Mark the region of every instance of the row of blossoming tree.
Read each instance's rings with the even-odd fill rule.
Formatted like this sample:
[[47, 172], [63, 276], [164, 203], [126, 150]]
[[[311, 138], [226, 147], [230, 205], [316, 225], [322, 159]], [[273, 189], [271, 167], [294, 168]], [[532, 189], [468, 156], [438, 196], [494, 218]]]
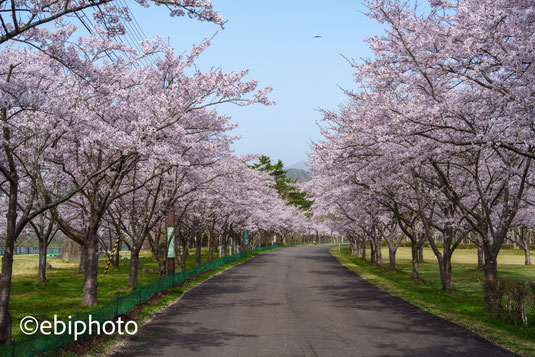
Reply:
[[[263, 232], [286, 234], [304, 227], [303, 214], [280, 200], [267, 174], [246, 165], [253, 157], [239, 157], [233, 154], [230, 145], [236, 138], [229, 133], [234, 127], [227, 117], [219, 115], [215, 109], [218, 104], [233, 103], [238, 105], [271, 104], [267, 97], [270, 89], [256, 91], [256, 82], [244, 80], [248, 72], [226, 73], [218, 69], [202, 72], [194, 63], [209, 44], [208, 39], [187, 53], [178, 55], [160, 39], [146, 40], [137, 51], [114, 40], [125, 31], [123, 24], [130, 19], [128, 9], [116, 5], [109, 0], [40, 0], [34, 1], [0, 1], [0, 117], [1, 127], [0, 152], [2, 233], [5, 243], [0, 280], [0, 344], [11, 340], [11, 320], [9, 312], [14, 248], [24, 231], [31, 231], [39, 237], [40, 253], [39, 281], [46, 282], [46, 247], [55, 231], [59, 230], [82, 247], [83, 305], [96, 305], [98, 296], [97, 281], [99, 241], [110, 232], [121, 232], [122, 242], [131, 252], [129, 285], [136, 285], [140, 250], [148, 240], [161, 266], [160, 273], [165, 274], [165, 259], [160, 254], [163, 228], [169, 212], [175, 213], [175, 248], [179, 266], [184, 268], [186, 250], [195, 242], [197, 264], [200, 264], [200, 237], [207, 237], [210, 260], [220, 238], [224, 249], [230, 239], [247, 230], [253, 243], [258, 245]], [[159, 0], [154, 3], [169, 7], [171, 16], [187, 16], [223, 26], [223, 20], [213, 9], [210, 1]], [[84, 9], [91, 12], [95, 22], [92, 36], [77, 38], [76, 26], [70, 20]], [[150, 1], [136, 0], [142, 6], [149, 6]], [[169, 245], [164, 235], [163, 244]]]
[[385, 26], [385, 34], [368, 39], [373, 58], [352, 62], [357, 90], [347, 93], [348, 102], [335, 111], [323, 111], [326, 124], [323, 132], [324, 140], [315, 145], [311, 156], [313, 175], [309, 190], [315, 200], [313, 211], [332, 229], [350, 239], [353, 254], [365, 255], [366, 242], [371, 242], [372, 258], [382, 268], [381, 244], [388, 244], [391, 270], [395, 268], [395, 253], [403, 240], [411, 240], [414, 279], [418, 279], [419, 253], [424, 242], [429, 244], [438, 262], [443, 290], [453, 289], [451, 256], [463, 240], [469, 240], [478, 246], [484, 257], [483, 269], [487, 284], [485, 302], [490, 308], [498, 304], [496, 290], [498, 256], [505, 241], [517, 227], [533, 228], [533, 182], [535, 91], [535, 3], [518, 0], [434, 0], [423, 11], [407, 1], [374, 0], [367, 2], [368, 16]]

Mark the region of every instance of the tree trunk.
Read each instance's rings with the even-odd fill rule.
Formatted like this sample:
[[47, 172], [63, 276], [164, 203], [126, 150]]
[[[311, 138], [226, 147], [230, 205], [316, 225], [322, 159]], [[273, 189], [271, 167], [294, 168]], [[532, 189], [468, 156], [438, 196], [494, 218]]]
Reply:
[[451, 261], [451, 256], [447, 255], [444, 255], [444, 256], [438, 259], [440, 275], [441, 276], [442, 290], [445, 291], [451, 290], [453, 289], [452, 282], [452, 273], [451, 268], [452, 270]]
[[189, 254], [188, 243], [189, 242], [185, 242], [182, 251], [182, 258], [180, 263], [180, 267], [181, 271], [184, 271], [186, 268], [186, 261]]
[[11, 286], [14, 245], [14, 234], [10, 232], [9, 213], [8, 214], [8, 227], [6, 237], [6, 241], [3, 258], [2, 259], [2, 272], [0, 275], [0, 345], [3, 345], [11, 341], [11, 317], [9, 311], [10, 294]]
[[195, 239], [195, 264], [196, 266], [201, 265], [202, 253], [202, 236], [197, 236]]
[[525, 265], [531, 265], [530, 252], [530, 250], [531, 236], [525, 232], [524, 228], [522, 228], [521, 231], [521, 237], [520, 235], [521, 241], [521, 246], [524, 251], [525, 257]]
[[159, 276], [162, 277], [166, 275], [166, 260], [165, 258], [161, 258], [156, 262], [158, 262]]
[[41, 284], [46, 284], [47, 280], [46, 278], [47, 258], [47, 247], [46, 236], [44, 240], [43, 237], [38, 237], [40, 238], [38, 243], [39, 245], [39, 251], [38, 274], [38, 283]]
[[483, 269], [485, 264], [484, 253], [483, 249], [481, 247], [477, 247], [477, 261], [478, 259], [477, 269]]
[[375, 263], [376, 261], [376, 251], [374, 242], [370, 240], [370, 249], [371, 263]]
[[376, 267], [380, 268], [378, 269], [383, 269], [382, 252], [381, 248], [381, 244], [380, 240], [376, 238], [375, 241], [375, 245], [376, 245], [375, 249], [376, 255]]
[[497, 271], [497, 259], [486, 253], [485, 260], [484, 273], [486, 281], [485, 298], [485, 305], [487, 308], [491, 308], [495, 311], [498, 304], [496, 293]]
[[515, 228], [513, 229], [511, 233], [511, 239], [513, 247], [513, 250], [519, 249], [518, 245], [519, 235]]
[[360, 244], [361, 246], [361, 259], [365, 260], [366, 258], [366, 241], [364, 240], [362, 240]]
[[352, 256], [356, 256], [358, 254], [357, 243], [356, 241], [352, 241], [350, 242], [351, 254]]
[[227, 255], [227, 240], [224, 238], [223, 237], [221, 248], [221, 257], [226, 257]]
[[83, 296], [82, 303], [84, 306], [88, 306], [97, 305], [98, 301], [97, 296], [98, 279], [97, 281], [98, 273], [98, 251], [97, 247], [98, 241], [95, 233], [89, 233], [95, 237], [90, 237], [86, 245], [85, 253], [87, 254], [85, 260], [84, 282], [83, 289]]
[[139, 256], [139, 251], [135, 248], [131, 253], [130, 265], [129, 274], [128, 285], [130, 286], [134, 286], [138, 284], [138, 278]]
[[209, 236], [208, 239], [207, 246], [208, 244], [207, 251], [208, 261], [213, 261], [214, 257], [214, 244], [213, 240], [211, 236]]
[[87, 251], [84, 245], [81, 245], [80, 254], [80, 265], [79, 263], [78, 273], [82, 273], [85, 272], [85, 268], [87, 255]]
[[[5, 235], [5, 245], [4, 254], [2, 260], [2, 268], [0, 276], [0, 345], [7, 344], [11, 339], [11, 317], [9, 311], [9, 307], [12, 277], [13, 261], [15, 242], [18, 236], [17, 231], [17, 208], [19, 188], [19, 178], [14, 161], [13, 148], [8, 144], [11, 136], [9, 127], [7, 124], [7, 112], [6, 108], [2, 108], [1, 113], [1, 120], [5, 125], [3, 129], [3, 136], [4, 142], [3, 147], [7, 161], [9, 165], [9, 174], [4, 176], [8, 179], [9, 184], [8, 203], [7, 207]], [[9, 82], [13, 66], [11, 66], [8, 74], [7, 81]]]
[[416, 281], [420, 280], [419, 279], [419, 253], [420, 249], [415, 242], [411, 242], [412, 263], [412, 271], [411, 280]]
[[396, 255], [397, 249], [395, 249], [391, 247], [389, 247], [389, 270], [391, 271], [395, 271], [396, 261]]
[[418, 252], [418, 262], [420, 263], [424, 262], [424, 245], [422, 244], [419, 249]]

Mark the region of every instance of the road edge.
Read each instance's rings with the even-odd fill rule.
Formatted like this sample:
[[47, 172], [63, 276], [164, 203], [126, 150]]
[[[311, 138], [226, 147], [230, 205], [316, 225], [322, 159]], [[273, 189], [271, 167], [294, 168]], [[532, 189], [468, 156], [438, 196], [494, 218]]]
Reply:
[[[439, 312], [429, 311], [429, 307], [424, 303], [418, 304], [399, 295], [400, 291], [396, 288], [383, 281], [384, 285], [379, 285], [369, 279], [370, 274], [379, 281], [381, 278], [359, 267], [341, 254], [340, 252], [336, 251], [337, 246], [329, 249], [329, 253], [343, 266], [369, 283], [381, 290], [391, 295], [399, 298], [415, 307], [420, 309], [432, 315], [456, 325], [468, 331], [477, 337], [492, 344], [509, 352], [522, 356], [533, 357], [533, 355], [527, 354], [522, 351], [515, 351], [499, 343], [486, 333], [487, 326], [482, 326], [481, 329], [473, 329], [474, 325], [480, 325], [476, 322], [471, 320], [471, 324], [466, 323], [467, 319], [461, 316], [455, 315], [456, 319], [451, 319], [449, 316], [443, 315]], [[390, 288], [385, 288], [386, 285]]]
[[[166, 303], [150, 314], [151, 316], [133, 320], [137, 322], [139, 328], [152, 321], [158, 314], [162, 313], [172, 305], [179, 302], [183, 296], [198, 287], [202, 285], [209, 280], [219, 275], [232, 268], [243, 264], [253, 259], [258, 256], [279, 250], [280, 249], [291, 247], [291, 245], [287, 246], [279, 247], [269, 250], [260, 252], [229, 263], [217, 269], [198, 276], [191, 280], [189, 283], [193, 283], [193, 285], [180, 293], [180, 295], [175, 299]], [[69, 357], [74, 356], [88, 356], [108, 357], [117, 353], [127, 346], [128, 340], [128, 336], [115, 335], [104, 341], [106, 352], [96, 350], [96, 346], [89, 346], [88, 349], [80, 353], [69, 351], [69, 346], [66, 346], [65, 350], [58, 352], [59, 356]], [[83, 341], [90, 341], [96, 339], [102, 336], [95, 336], [91, 338]], [[142, 304], [143, 308], [147, 307], [147, 303]], [[204, 279], [203, 279], [206, 275], [210, 275]], [[181, 288], [178, 286], [173, 289]]]

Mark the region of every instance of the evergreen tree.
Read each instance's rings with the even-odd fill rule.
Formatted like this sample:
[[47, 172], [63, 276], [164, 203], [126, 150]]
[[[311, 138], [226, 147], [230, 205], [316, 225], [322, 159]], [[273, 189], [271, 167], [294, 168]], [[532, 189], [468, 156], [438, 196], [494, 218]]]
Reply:
[[251, 167], [255, 168], [255, 169], [269, 173], [273, 180], [273, 186], [278, 192], [280, 197], [288, 203], [297, 207], [304, 212], [308, 211], [313, 201], [306, 199], [306, 193], [299, 190], [297, 186], [297, 181], [287, 177], [287, 172], [284, 168], [284, 165], [280, 159], [274, 165], [271, 161], [271, 158], [265, 155], [261, 155], [258, 163], [253, 164]]

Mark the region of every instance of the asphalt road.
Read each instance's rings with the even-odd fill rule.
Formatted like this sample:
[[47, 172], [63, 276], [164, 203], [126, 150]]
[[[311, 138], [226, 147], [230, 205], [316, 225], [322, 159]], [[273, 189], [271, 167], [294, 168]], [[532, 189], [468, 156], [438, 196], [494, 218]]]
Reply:
[[375, 287], [341, 265], [330, 254], [327, 246], [305, 246], [282, 249], [260, 255], [240, 265], [223, 272], [190, 291], [149, 323], [141, 327], [136, 335], [130, 338], [117, 356], [353, 356], [511, 356], [515, 355], [462, 328], [415, 307]]

